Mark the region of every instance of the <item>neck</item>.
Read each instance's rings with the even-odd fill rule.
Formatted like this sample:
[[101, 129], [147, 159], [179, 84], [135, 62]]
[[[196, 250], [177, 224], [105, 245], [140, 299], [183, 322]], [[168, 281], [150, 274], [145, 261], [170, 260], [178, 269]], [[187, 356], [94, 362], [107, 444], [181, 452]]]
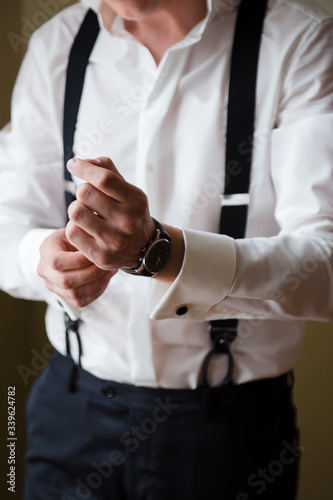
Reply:
[[183, 39], [192, 28], [205, 17], [207, 10], [206, 0], [170, 0], [163, 4], [160, 8], [149, 15], [139, 20], [125, 20], [125, 28], [132, 34], [144, 45], [149, 49], [157, 65], [158, 65], [166, 51], [171, 47]]

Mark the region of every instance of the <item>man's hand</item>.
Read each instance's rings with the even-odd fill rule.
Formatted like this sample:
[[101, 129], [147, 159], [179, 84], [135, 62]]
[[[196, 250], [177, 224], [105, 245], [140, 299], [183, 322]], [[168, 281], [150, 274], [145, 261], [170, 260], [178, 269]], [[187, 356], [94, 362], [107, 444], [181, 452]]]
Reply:
[[140, 252], [155, 232], [154, 222], [150, 215], [147, 197], [140, 189], [129, 183], [122, 177], [110, 159], [106, 158], [101, 158], [94, 160], [71, 160], [68, 164], [69, 171], [75, 176], [86, 181], [78, 187], [76, 195], [78, 199], [69, 206], [69, 222], [66, 229], [66, 235], [69, 242], [98, 267], [102, 269], [116, 271], [120, 268], [131, 268], [137, 266]]
[[65, 228], [56, 231], [44, 240], [40, 248], [40, 254], [41, 256], [37, 271], [40, 276], [45, 280], [46, 287], [70, 304], [76, 307], [83, 307], [88, 305], [97, 299], [105, 290], [111, 278], [116, 272], [102, 270], [97, 267], [91, 262], [79, 251], [68, 242], [65, 232]]

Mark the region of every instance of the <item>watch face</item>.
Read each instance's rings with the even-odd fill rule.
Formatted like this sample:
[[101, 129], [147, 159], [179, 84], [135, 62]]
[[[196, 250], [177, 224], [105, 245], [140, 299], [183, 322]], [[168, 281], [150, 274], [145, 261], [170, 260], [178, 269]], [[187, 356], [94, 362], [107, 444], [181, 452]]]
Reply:
[[154, 242], [149, 249], [144, 259], [144, 265], [147, 271], [153, 273], [157, 273], [163, 269], [169, 261], [171, 254], [171, 246], [170, 242], [166, 239], [161, 239]]

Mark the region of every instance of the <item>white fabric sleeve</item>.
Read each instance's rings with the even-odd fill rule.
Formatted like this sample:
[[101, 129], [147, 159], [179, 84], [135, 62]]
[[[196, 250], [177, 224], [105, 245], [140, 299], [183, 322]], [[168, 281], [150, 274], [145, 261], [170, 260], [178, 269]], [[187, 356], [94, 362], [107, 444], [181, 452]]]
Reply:
[[38, 31], [32, 38], [14, 88], [12, 102], [12, 122], [0, 132], [0, 234], [1, 241], [0, 256], [0, 288], [13, 296], [33, 300], [50, 300], [50, 295], [35, 272], [39, 246], [49, 229], [57, 229], [65, 226], [66, 212], [64, 197], [61, 128], [61, 117], [58, 110], [62, 109], [61, 100], [64, 78], [62, 74], [50, 75], [52, 62], [48, 61], [47, 49]]
[[20, 269], [26, 281], [31, 287], [34, 290], [42, 297], [45, 295], [45, 288], [44, 281], [37, 273], [37, 269], [40, 257], [39, 248], [43, 241], [56, 230], [50, 229], [34, 229], [27, 232], [21, 240], [18, 247], [18, 261]]
[[185, 255], [183, 264], [180, 274], [165, 294], [165, 286], [155, 282], [152, 288], [149, 310], [152, 319], [163, 319], [175, 317], [179, 317], [179, 311], [186, 306], [187, 312], [183, 315], [189, 320], [204, 321], [213, 304], [221, 301], [227, 296], [235, 274], [236, 254], [234, 241], [226, 236], [191, 230], [183, 230], [185, 246]]
[[69, 315], [72, 320], [77, 320], [80, 316], [80, 308], [78, 308], [69, 304], [63, 299], [49, 290], [45, 286], [44, 279], [39, 276], [37, 272], [37, 269], [40, 257], [40, 247], [44, 240], [54, 232], [54, 229], [40, 229], [36, 228], [27, 232], [21, 240], [18, 247], [18, 262], [23, 276], [28, 284], [35, 293], [35, 299], [39, 298], [47, 303], [57, 310], [61, 310]]
[[[331, 20], [310, 29], [288, 63], [281, 85], [281, 95], [276, 127], [271, 134], [271, 145], [270, 173], [276, 196], [275, 218], [281, 231], [272, 237], [253, 237], [231, 242], [216, 235], [188, 236], [183, 270], [169, 289], [158, 283], [153, 283], [150, 313], [152, 318], [161, 319], [178, 317], [188, 320], [207, 320], [231, 317], [246, 319], [257, 318], [283, 320], [294, 319], [308, 319], [326, 321], [333, 319], [333, 83], [333, 29]], [[181, 305], [188, 306], [186, 311], [183, 307], [181, 316], [177, 316], [177, 308]]]

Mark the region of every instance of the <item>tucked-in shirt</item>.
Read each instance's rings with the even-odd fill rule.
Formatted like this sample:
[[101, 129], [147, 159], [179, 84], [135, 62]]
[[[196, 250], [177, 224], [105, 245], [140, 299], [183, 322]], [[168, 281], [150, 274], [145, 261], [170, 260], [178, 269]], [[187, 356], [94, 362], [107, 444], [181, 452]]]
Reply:
[[[105, 4], [95, 0], [77, 3], [54, 17], [33, 35], [13, 93], [12, 121], [0, 134], [0, 234], [1, 238], [0, 287], [13, 296], [48, 302], [46, 325], [49, 339], [58, 351], [65, 354], [64, 311], [56, 295], [47, 290], [37, 271], [40, 244], [54, 230], [65, 226], [66, 212], [64, 197], [62, 127], [65, 77], [70, 47], [89, 6], [97, 10], [102, 28], [89, 60], [75, 135], [74, 152], [78, 158], [110, 157], [126, 180], [139, 186], [148, 196], [151, 214], [160, 221], [183, 229], [186, 251], [181, 271], [171, 286], [150, 278], [131, 276], [119, 270], [100, 299], [79, 311], [84, 368], [98, 377], [144, 386], [178, 388], [197, 388], [202, 363], [211, 346], [209, 330], [211, 319], [239, 318], [238, 336], [232, 345], [235, 363], [234, 378], [236, 384], [285, 373], [292, 368], [300, 355], [305, 320], [327, 321], [333, 318], [333, 20], [325, 11], [304, 0], [270, 0], [263, 31], [258, 74], [254, 148], [246, 238], [238, 240], [219, 234], [220, 196], [228, 179], [225, 173], [226, 120], [232, 44], [237, 13], [236, 2], [207, 0], [207, 15], [182, 40], [165, 53], [158, 67], [148, 49], [125, 29], [124, 21]], [[219, 355], [213, 358], [208, 376], [212, 386], [222, 381], [227, 369], [227, 356]], [[238, 146], [243, 154], [249, 156], [249, 138]], [[77, 348], [74, 336], [71, 341], [75, 357]]]

